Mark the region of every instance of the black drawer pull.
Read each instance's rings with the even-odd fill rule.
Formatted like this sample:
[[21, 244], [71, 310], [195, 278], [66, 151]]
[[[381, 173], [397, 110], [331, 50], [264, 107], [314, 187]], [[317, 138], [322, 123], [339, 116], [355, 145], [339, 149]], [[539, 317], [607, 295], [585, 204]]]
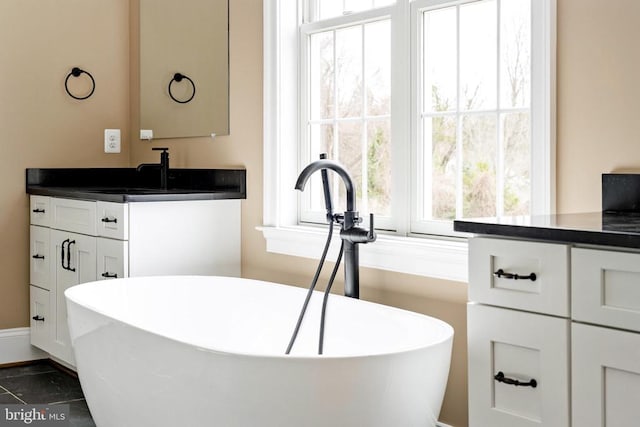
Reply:
[[67, 265], [66, 269], [70, 271], [75, 272], [76, 270], [75, 268], [71, 268], [70, 264], [71, 260], [71, 246], [72, 244], [76, 244], [76, 241], [74, 240], [70, 241], [69, 242], [67, 248]]
[[45, 256], [43, 255], [36, 254], [31, 257], [34, 259], [45, 259]]
[[[75, 268], [71, 268], [70, 264], [71, 260], [71, 244], [77, 244], [75, 240], [71, 241], [70, 239], [65, 239], [61, 245], [61, 266], [64, 270], [75, 272], [76, 270]], [[67, 245], [66, 252], [66, 266], [65, 263], [65, 245]]]
[[495, 277], [501, 278], [517, 280], [527, 280], [536, 281], [537, 277], [535, 273], [530, 273], [529, 275], [525, 276], [520, 275], [513, 273], [508, 273], [501, 269], [499, 269], [493, 273]]
[[45, 319], [45, 318], [39, 315], [35, 315], [37, 316], [34, 316], [31, 318], [35, 321], [43, 321], [44, 323]]
[[33, 213], [45, 213], [45, 209], [44, 209], [37, 208], [32, 210]]
[[502, 383], [517, 386], [529, 387], [536, 388], [537, 386], [537, 382], [535, 379], [531, 379], [529, 382], [522, 382], [518, 380], [506, 377], [502, 371], [499, 371], [494, 377], [495, 380]]
[[101, 221], [105, 223], [117, 223], [117, 218], [113, 218], [106, 217], [101, 219]]
[[65, 260], [65, 246], [69, 241], [69, 239], [65, 239], [61, 244], [61, 253], [60, 257], [61, 261], [61, 266], [63, 269], [67, 269], [64, 262]]
[[116, 278], [118, 277], [117, 273], [112, 273], [106, 272], [101, 274], [101, 276], [105, 278]]

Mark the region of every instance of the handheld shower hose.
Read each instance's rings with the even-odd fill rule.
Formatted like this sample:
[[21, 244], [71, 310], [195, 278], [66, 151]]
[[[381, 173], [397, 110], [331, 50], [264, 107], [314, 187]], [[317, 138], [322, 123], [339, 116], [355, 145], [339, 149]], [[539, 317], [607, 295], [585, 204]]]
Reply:
[[[316, 272], [309, 288], [295, 327], [286, 350], [285, 354], [290, 354], [292, 348], [297, 338], [307, 307], [317, 283], [319, 276], [324, 264], [330, 245], [333, 233], [333, 226], [336, 219], [333, 214], [331, 194], [329, 184], [328, 177], [326, 169], [322, 169], [321, 172], [325, 203], [327, 214], [327, 219], [329, 222], [329, 232]], [[324, 293], [321, 315], [320, 331], [319, 336], [318, 354], [323, 354], [324, 340], [324, 329], [328, 297], [340, 264], [342, 258], [344, 247], [344, 243], [342, 243], [340, 249], [337, 260]], [[326, 153], [322, 153], [319, 159], [326, 159]]]

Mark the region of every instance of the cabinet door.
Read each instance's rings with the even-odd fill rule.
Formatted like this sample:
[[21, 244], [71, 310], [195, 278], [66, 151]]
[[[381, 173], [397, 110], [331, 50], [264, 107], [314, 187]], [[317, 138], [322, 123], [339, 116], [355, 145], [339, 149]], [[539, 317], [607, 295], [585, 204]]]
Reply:
[[49, 283], [50, 281], [50, 232], [49, 228], [31, 225], [30, 230], [30, 284], [38, 286], [45, 289], [50, 289]]
[[68, 288], [77, 284], [96, 280], [96, 238], [89, 236], [55, 230], [51, 230], [51, 250], [53, 254], [55, 287], [51, 286], [55, 296], [55, 307], [52, 307], [55, 323], [53, 334], [54, 340], [52, 348], [49, 352], [55, 356], [69, 363], [74, 364], [68, 329], [66, 303], [64, 292]]
[[115, 240], [103, 238], [97, 238], [97, 279], [101, 280], [128, 277], [128, 242], [119, 240]]
[[640, 425], [640, 334], [575, 323], [572, 326], [572, 395], [573, 401], [572, 418], [574, 427], [625, 427]]
[[30, 334], [31, 344], [48, 351], [52, 340], [52, 319], [50, 316], [50, 292], [35, 286], [30, 286], [30, 314], [31, 318], [30, 325]]
[[[468, 304], [469, 409], [470, 427], [496, 427], [569, 426], [569, 383], [568, 378], [569, 348], [569, 320], [553, 317], [473, 304]], [[514, 381], [519, 381], [520, 385], [515, 385]]]

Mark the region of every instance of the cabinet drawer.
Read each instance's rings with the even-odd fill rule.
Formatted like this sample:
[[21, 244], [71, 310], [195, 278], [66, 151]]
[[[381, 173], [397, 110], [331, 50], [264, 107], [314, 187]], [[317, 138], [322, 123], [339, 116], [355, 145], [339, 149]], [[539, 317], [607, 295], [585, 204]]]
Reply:
[[[569, 426], [569, 320], [493, 307], [468, 304], [469, 415], [470, 427]], [[506, 378], [528, 383], [534, 378], [537, 387], [512, 385], [494, 378], [501, 373]]]
[[128, 277], [128, 242], [119, 240], [115, 240], [103, 238], [97, 238], [97, 279], [99, 280]]
[[577, 248], [572, 248], [572, 317], [576, 320], [633, 330], [640, 331], [640, 254]]
[[47, 352], [52, 341], [52, 320], [50, 306], [50, 292], [35, 286], [30, 286], [30, 314], [31, 318], [30, 325], [30, 338], [32, 344], [46, 351]]
[[572, 324], [572, 411], [573, 427], [638, 426], [640, 418], [640, 406], [637, 401], [640, 396], [640, 334], [581, 324]]
[[30, 223], [34, 225], [49, 226], [50, 210], [50, 198], [46, 196], [30, 196]]
[[569, 317], [569, 249], [567, 245], [477, 237], [469, 240], [469, 297], [471, 301], [566, 317]]
[[51, 208], [50, 223], [51, 227], [56, 229], [95, 236], [97, 231], [96, 222], [96, 202], [55, 198], [50, 198], [50, 210]]
[[128, 239], [128, 204], [120, 203], [102, 202], [98, 201], [97, 204], [97, 230], [98, 236], [108, 237], [113, 239], [126, 240]]
[[30, 228], [30, 284], [38, 286], [45, 289], [50, 289], [50, 228], [31, 225]]

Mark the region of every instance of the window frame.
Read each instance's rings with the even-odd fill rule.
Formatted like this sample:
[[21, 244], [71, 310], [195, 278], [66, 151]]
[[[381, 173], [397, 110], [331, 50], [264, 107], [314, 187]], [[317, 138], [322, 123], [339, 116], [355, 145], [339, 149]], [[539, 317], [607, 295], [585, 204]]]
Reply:
[[[309, 43], [305, 40], [312, 35], [326, 31], [337, 31], [354, 26], [360, 26], [386, 19], [390, 19], [393, 7], [386, 6], [375, 9], [354, 13], [346, 16], [332, 18], [317, 22], [305, 23], [300, 24], [300, 59], [299, 63], [300, 71], [300, 88], [306, 88], [310, 74], [309, 54]], [[312, 122], [324, 122], [334, 124], [334, 137], [339, 138], [338, 123], [356, 122], [369, 123], [369, 122], [383, 119], [385, 116], [368, 117], [363, 106], [362, 117], [355, 117], [324, 119], [313, 119], [309, 114], [310, 99], [307, 92], [301, 89], [299, 96], [300, 113], [299, 124], [300, 130], [299, 165], [303, 166], [311, 161], [309, 150], [311, 144], [310, 137], [310, 132], [307, 126]], [[298, 214], [299, 222], [303, 224], [324, 223], [326, 215], [324, 211], [310, 211], [304, 209], [304, 203], [300, 199]], [[395, 229], [395, 223], [386, 218], [377, 217], [376, 222], [377, 228], [388, 230]], [[340, 182], [334, 173], [333, 178], [334, 189]], [[366, 216], [365, 207], [359, 206], [360, 211]], [[319, 0], [309, 0], [309, 3], [314, 3]], [[330, 159], [332, 153], [328, 153]], [[365, 53], [363, 48], [363, 59]], [[335, 116], [338, 111], [334, 111]]]
[[[267, 252], [318, 259], [326, 234], [326, 226], [300, 225], [298, 221], [299, 210], [298, 195], [294, 188], [298, 171], [302, 168], [299, 143], [301, 135], [299, 61], [300, 44], [299, 27], [304, 17], [303, 0], [264, 0], [263, 7], [264, 26], [264, 77], [263, 212], [263, 226], [257, 227], [265, 236]], [[466, 236], [456, 238], [411, 233], [410, 226], [414, 206], [392, 203], [392, 214], [398, 221], [393, 234], [380, 233], [377, 243], [361, 246], [361, 266], [464, 282], [467, 281], [467, 249]], [[532, 145], [532, 156], [539, 156], [542, 160], [543, 176], [532, 192], [533, 214], [547, 214], [555, 212], [555, 98], [556, 0], [539, 0], [544, 6], [536, 10], [534, 19], [541, 19], [546, 24], [542, 37], [533, 44], [532, 55], [540, 55], [541, 61], [532, 64], [546, 76], [542, 85], [544, 96], [537, 100], [547, 106], [542, 128], [534, 130], [546, 143]], [[384, 7], [391, 9], [392, 29], [392, 46], [401, 46], [392, 50], [392, 134], [394, 139], [408, 140], [413, 129], [412, 120], [411, 83], [407, 77], [411, 68], [412, 4], [411, 0], [398, 0], [396, 5]], [[411, 174], [393, 173], [393, 196], [410, 201], [411, 181], [415, 172], [413, 166]], [[394, 164], [411, 165], [414, 144], [392, 144], [391, 154]], [[455, 3], [449, 0], [432, 0], [434, 4]], [[335, 251], [328, 256], [335, 259], [338, 244], [334, 243]]]
[[[531, 188], [530, 192], [531, 208], [531, 215], [543, 215], [555, 212], [555, 7], [555, 0], [531, 0], [532, 23], [531, 30], [531, 105], [527, 108], [530, 112], [531, 144]], [[423, 11], [436, 10], [444, 7], [459, 6], [472, 3], [478, 0], [412, 0], [411, 5], [411, 55], [411, 81], [416, 87], [411, 92], [411, 146], [413, 162], [411, 166], [411, 181], [416, 187], [412, 187], [411, 206], [412, 215], [410, 231], [420, 234], [430, 234], [455, 235], [452, 229], [452, 221], [420, 220], [422, 197], [421, 186], [423, 167], [419, 160], [423, 156], [419, 141], [422, 136], [421, 122], [423, 110], [421, 95], [423, 91], [422, 67], [423, 63], [422, 46], [418, 40], [423, 40], [422, 15]], [[517, 111], [511, 107], [504, 110], [497, 102], [495, 109], [489, 109], [489, 113], [499, 115], [504, 111]], [[541, 144], [535, 144], [534, 141], [545, 141]], [[456, 110], [458, 115], [467, 113]], [[499, 129], [500, 124], [499, 119], [496, 123]], [[499, 19], [496, 24], [500, 26]], [[544, 94], [536, 96], [532, 94]]]

